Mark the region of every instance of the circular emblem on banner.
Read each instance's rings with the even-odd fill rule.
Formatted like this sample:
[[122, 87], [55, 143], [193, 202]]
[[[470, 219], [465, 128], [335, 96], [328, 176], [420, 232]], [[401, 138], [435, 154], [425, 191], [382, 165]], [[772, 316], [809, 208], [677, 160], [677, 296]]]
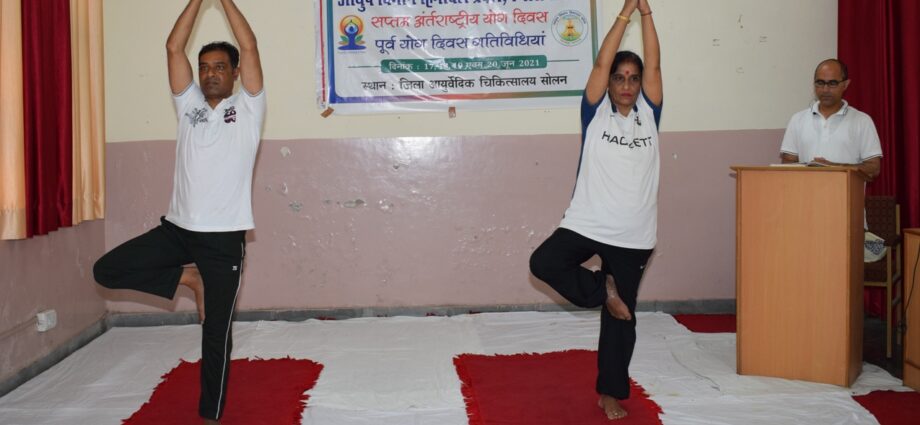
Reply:
[[339, 25], [340, 36], [339, 47], [340, 50], [362, 50], [366, 48], [363, 38], [364, 23], [360, 17], [353, 15], [349, 15], [342, 18]]
[[563, 10], [554, 17], [552, 24], [554, 38], [561, 44], [567, 46], [574, 46], [579, 44], [587, 38], [588, 30], [588, 22], [586, 17], [578, 11], [574, 10]]

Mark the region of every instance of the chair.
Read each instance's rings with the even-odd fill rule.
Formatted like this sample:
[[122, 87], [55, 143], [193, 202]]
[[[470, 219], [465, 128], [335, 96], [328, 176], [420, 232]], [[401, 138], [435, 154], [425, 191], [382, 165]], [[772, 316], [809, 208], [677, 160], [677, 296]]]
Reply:
[[[901, 249], [902, 239], [900, 224], [900, 209], [894, 197], [888, 196], [867, 196], [865, 213], [868, 230], [885, 240], [887, 251], [884, 257], [877, 261], [870, 263], [865, 263], [864, 274], [864, 287], [885, 287], [886, 354], [889, 359], [892, 355], [893, 323], [892, 314], [895, 307], [900, 305], [902, 299], [903, 287], [898, 285], [902, 278]], [[898, 320], [902, 319], [900, 307], [897, 311]], [[900, 333], [897, 339], [900, 343]]]

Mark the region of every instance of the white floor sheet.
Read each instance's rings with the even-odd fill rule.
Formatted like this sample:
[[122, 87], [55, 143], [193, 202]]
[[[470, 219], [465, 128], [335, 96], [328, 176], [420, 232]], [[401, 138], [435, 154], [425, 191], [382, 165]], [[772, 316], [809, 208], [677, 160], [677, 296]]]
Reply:
[[[302, 425], [467, 425], [466, 413], [452, 357], [461, 353], [486, 354], [540, 353], [572, 349], [596, 349], [600, 312], [571, 313], [517, 312], [438, 317], [365, 318], [337, 321], [273, 322], [235, 322], [233, 358], [284, 358], [310, 359], [325, 365], [322, 374], [312, 391]], [[631, 366], [631, 375], [663, 409], [663, 424], [800, 424], [804, 425], [877, 424], [873, 416], [850, 397], [879, 389], [910, 390], [882, 369], [865, 363], [862, 375], [852, 388], [777, 379], [740, 376], [735, 373], [735, 334], [693, 334], [665, 313], [638, 313], [638, 342]], [[118, 425], [147, 401], [162, 376], [182, 360], [193, 361], [200, 359], [199, 326], [166, 326], [162, 327], [112, 329], [54, 367], [0, 399], [0, 425]]]

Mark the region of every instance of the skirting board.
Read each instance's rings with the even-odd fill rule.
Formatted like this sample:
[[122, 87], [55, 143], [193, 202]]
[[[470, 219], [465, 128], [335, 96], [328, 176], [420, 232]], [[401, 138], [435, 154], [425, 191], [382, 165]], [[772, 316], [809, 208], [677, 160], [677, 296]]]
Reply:
[[104, 333], [110, 328], [107, 324], [107, 318], [103, 317], [75, 336], [55, 349], [47, 355], [37, 360], [30, 365], [20, 370], [9, 378], [0, 382], [0, 397], [8, 393], [56, 364]]
[[[567, 304], [525, 304], [519, 305], [454, 306], [378, 307], [288, 310], [257, 310], [239, 311], [235, 313], [234, 321], [301, 321], [309, 319], [320, 319], [341, 320], [362, 317], [421, 316], [450, 316], [473, 313], [532, 311], [578, 311], [583, 309]], [[658, 311], [670, 314], [735, 314], [735, 299], [715, 299], [708, 300], [662, 301], [640, 301], [637, 306], [637, 311]], [[196, 312], [178, 312], [174, 313], [110, 313], [107, 318], [107, 327], [139, 327], [194, 324], [198, 321]]]

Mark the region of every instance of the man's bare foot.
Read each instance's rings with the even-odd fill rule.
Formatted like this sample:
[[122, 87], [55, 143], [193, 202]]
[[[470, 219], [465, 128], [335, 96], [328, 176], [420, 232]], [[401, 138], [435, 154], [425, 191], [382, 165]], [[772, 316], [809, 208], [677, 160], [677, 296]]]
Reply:
[[611, 420], [623, 419], [627, 416], [627, 412], [622, 407], [616, 399], [608, 395], [602, 394], [598, 402], [598, 406], [604, 410], [607, 417]]
[[203, 425], [220, 425], [220, 423], [216, 420], [208, 419], [204, 419]]
[[628, 307], [620, 297], [617, 291], [615, 283], [611, 275], [607, 274], [606, 283], [606, 290], [607, 294], [606, 305], [607, 310], [614, 318], [622, 320], [631, 320], [631, 314]]
[[180, 278], [179, 284], [189, 287], [193, 291], [200, 321], [203, 322], [205, 318], [204, 301], [204, 289], [203, 280], [197, 267], [185, 267]]

